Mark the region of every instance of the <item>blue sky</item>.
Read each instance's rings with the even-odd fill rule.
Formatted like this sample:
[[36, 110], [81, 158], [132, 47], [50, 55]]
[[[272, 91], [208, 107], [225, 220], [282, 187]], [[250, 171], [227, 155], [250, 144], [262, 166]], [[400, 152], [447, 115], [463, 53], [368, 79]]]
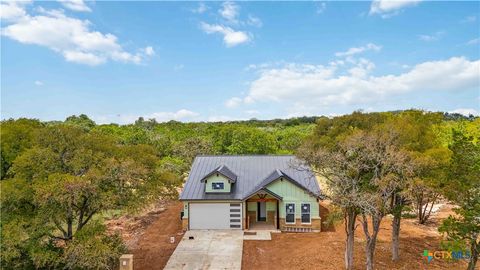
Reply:
[[57, 2], [1, 2], [1, 119], [23, 117], [38, 118], [42, 120], [63, 120], [69, 115], [85, 113], [99, 123], [130, 123], [140, 116], [165, 121], [210, 121], [258, 118], [265, 119], [310, 115], [339, 115], [362, 109], [366, 111], [382, 111], [415, 108], [428, 110], [480, 114], [480, 2], [367, 1], [357, 2], [86, 2], [79, 0], [66, 0]]

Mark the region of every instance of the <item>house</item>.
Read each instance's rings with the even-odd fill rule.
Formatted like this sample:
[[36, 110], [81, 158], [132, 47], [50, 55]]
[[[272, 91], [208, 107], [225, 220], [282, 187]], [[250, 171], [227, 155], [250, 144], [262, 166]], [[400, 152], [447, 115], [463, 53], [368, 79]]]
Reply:
[[185, 230], [200, 229], [275, 229], [283, 231], [308, 232], [321, 230], [321, 222], [319, 210], [320, 188], [313, 173], [309, 167], [301, 164], [295, 156], [291, 155], [221, 155], [219, 156], [197, 156], [194, 161], [187, 181], [180, 196], [180, 200], [184, 205], [182, 216], [182, 223]]

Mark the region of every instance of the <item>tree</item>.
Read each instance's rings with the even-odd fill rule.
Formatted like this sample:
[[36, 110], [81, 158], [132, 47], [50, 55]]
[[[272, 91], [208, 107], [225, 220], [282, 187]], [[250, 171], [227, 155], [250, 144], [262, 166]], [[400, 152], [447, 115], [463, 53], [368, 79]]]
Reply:
[[0, 134], [1, 140], [0, 152], [1, 160], [0, 174], [1, 180], [5, 178], [11, 166], [14, 159], [24, 151], [32, 146], [35, 132], [43, 126], [38, 120], [34, 120], [21, 118], [17, 120], [12, 120], [2, 121], [1, 124]]
[[440, 195], [437, 189], [445, 172], [445, 167], [448, 162], [449, 152], [445, 146], [438, 133], [437, 127], [441, 126], [443, 117], [442, 113], [432, 113], [416, 110], [408, 110], [399, 113], [386, 121], [384, 128], [386, 131], [391, 130], [395, 131], [398, 136], [398, 142], [402, 150], [407, 152], [410, 156], [411, 168], [410, 173], [400, 178], [397, 188], [391, 198], [391, 211], [393, 216], [392, 225], [392, 260], [398, 260], [400, 255], [399, 252], [399, 238], [401, 227], [402, 214], [404, 207], [413, 202], [415, 206], [420, 223], [425, 223], [430, 215], [433, 204], [435, 204]]
[[346, 269], [353, 269], [354, 237], [357, 217], [365, 207], [365, 198], [361, 191], [370, 172], [365, 170], [363, 160], [352, 153], [351, 145], [347, 142], [347, 138], [364, 130], [372, 129], [376, 125], [385, 121], [388, 115], [384, 114], [364, 114], [360, 112], [356, 112], [351, 115], [343, 116], [330, 119], [325, 117], [318, 119], [314, 133], [302, 146], [296, 154], [310, 164], [316, 173], [324, 178], [328, 186], [324, 195], [331, 200], [333, 204], [342, 209], [344, 220], [344, 225], [346, 234], [345, 263]]
[[193, 137], [180, 142], [179, 142], [173, 146], [173, 151], [174, 155], [178, 156], [190, 164], [197, 155], [212, 154], [212, 143], [208, 140], [203, 138], [197, 137]]
[[123, 250], [123, 245], [118, 235], [109, 234], [100, 220], [103, 212], [112, 209], [133, 211], [163, 196], [172, 196], [176, 194], [175, 189], [179, 182], [174, 175], [158, 169], [156, 165], [158, 160], [150, 146], [142, 145], [118, 145], [109, 137], [70, 125], [58, 125], [43, 129], [38, 133], [35, 147], [27, 150], [15, 159], [11, 170], [14, 178], [6, 180], [2, 184], [2, 227], [2, 238], [13, 235], [21, 242], [3, 242], [2, 249], [8, 256], [4, 263], [10, 267], [31, 265], [37, 268], [65, 268], [70, 269], [113, 268], [118, 256]]
[[454, 210], [457, 215], [450, 215], [440, 226], [439, 231], [445, 234], [448, 240], [447, 245], [454, 246], [468, 246], [470, 253], [469, 263], [467, 269], [472, 270], [476, 269], [476, 265], [480, 251], [480, 146], [478, 143], [478, 138], [468, 137], [460, 130], [453, 130], [453, 141], [450, 147], [452, 154], [451, 164], [449, 167], [449, 178], [444, 184], [443, 193], [447, 198], [458, 206]]
[[[369, 270], [373, 269], [374, 265], [374, 255], [378, 233], [379, 233], [381, 221], [385, 215], [391, 212], [391, 198], [395, 193], [401, 183], [401, 179], [410, 173], [411, 169], [410, 160], [408, 154], [400, 149], [400, 145], [398, 139], [398, 134], [392, 130], [388, 131], [378, 127], [370, 131], [359, 131], [347, 138], [344, 146], [348, 151], [350, 158], [350, 162], [354, 162], [364, 172], [361, 178], [361, 187], [358, 191], [360, 200], [357, 206], [361, 214], [361, 221], [364, 233], [366, 237], [366, 265]], [[372, 232], [369, 231], [369, 218], [372, 224]]]
[[67, 117], [64, 123], [70, 125], [72, 125], [80, 127], [84, 129], [89, 130], [96, 126], [96, 123], [92, 120], [86, 115], [85, 114], [81, 114], [78, 116], [74, 115]]

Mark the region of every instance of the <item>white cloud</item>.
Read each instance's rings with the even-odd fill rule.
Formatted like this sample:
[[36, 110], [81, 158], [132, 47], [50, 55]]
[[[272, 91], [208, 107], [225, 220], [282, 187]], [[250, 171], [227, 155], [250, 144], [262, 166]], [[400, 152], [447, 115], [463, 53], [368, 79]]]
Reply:
[[372, 15], [378, 14], [379, 15], [383, 18], [388, 18], [396, 15], [403, 9], [410, 6], [414, 6], [418, 4], [421, 0], [373, 0], [371, 5], [369, 14]]
[[[61, 10], [46, 10], [40, 7], [37, 9], [40, 15], [32, 15], [25, 13], [19, 17], [9, 16], [11, 23], [2, 28], [1, 34], [12, 39], [25, 44], [32, 44], [46, 47], [62, 55], [67, 61], [95, 66], [104, 63], [109, 60], [139, 64], [149, 56], [154, 54], [153, 47], [147, 47], [135, 53], [126, 52], [119, 43], [115, 35], [108, 33], [105, 34], [98, 31], [91, 30], [92, 23], [87, 20], [82, 20], [66, 16]], [[24, 6], [20, 7], [25, 11]]]
[[74, 51], [66, 50], [62, 52], [62, 53], [64, 57], [67, 61], [76, 63], [89, 65], [93, 66], [105, 63], [106, 62], [106, 58], [102, 56], [94, 54], [95, 53], [89, 53], [78, 51]]
[[472, 15], [473, 16], [468, 16], [461, 20], [460, 22], [463, 23], [471, 23], [476, 22], [477, 18], [476, 16]]
[[154, 51], [153, 47], [149, 46], [147, 47], [145, 47], [144, 50], [145, 55], [150, 56], [151, 56], [155, 55], [155, 51]]
[[476, 45], [480, 43], [480, 38], [476, 38], [471, 40], [470, 40], [465, 44], [470, 45]]
[[91, 12], [91, 9], [86, 5], [85, 1], [81, 0], [58, 0], [63, 6], [69, 9], [74, 11], [87, 12]]
[[193, 120], [201, 114], [185, 109], [182, 109], [175, 112], [156, 112], [144, 115], [139, 115], [127, 114], [123, 115], [119, 114], [115, 115], [108, 115], [92, 116], [92, 119], [96, 122], [100, 124], [114, 123], [123, 124], [130, 124], [135, 122], [140, 116], [146, 119], [154, 119], [159, 122], [166, 122], [171, 120], [180, 121], [184, 121]]
[[149, 119], [153, 118], [160, 122], [168, 121], [172, 120], [181, 121], [190, 119], [199, 116], [199, 114], [190, 110], [182, 109], [176, 112], [156, 112], [145, 116], [144, 118]]
[[422, 35], [418, 35], [419, 40], [425, 41], [427, 42], [436, 41], [440, 39], [446, 33], [442, 31], [437, 31], [436, 33], [428, 35], [424, 34]]
[[240, 20], [240, 7], [235, 2], [227, 1], [222, 3], [221, 7], [218, 12], [221, 18], [219, 23], [211, 23], [201, 22], [200, 27], [205, 33], [210, 34], [219, 33], [223, 35], [223, 39], [224, 43], [227, 47], [233, 47], [243, 43], [247, 43], [253, 39], [253, 35], [246, 31], [242, 31], [234, 29], [241, 26], [245, 27], [247, 26], [262, 27], [263, 23], [260, 18], [253, 15], [249, 14], [247, 20]]
[[0, 16], [1, 20], [8, 21], [16, 20], [22, 18], [26, 15], [25, 6], [26, 5], [32, 2], [30, 1], [3, 1], [1, 2], [0, 3]]
[[270, 67], [259, 71], [259, 77], [251, 83], [247, 95], [242, 101], [246, 103], [261, 102], [284, 102], [298, 111], [307, 112], [313, 108], [343, 105], [355, 105], [364, 106], [403, 94], [424, 91], [460, 91], [466, 89], [472, 89], [480, 87], [480, 60], [471, 61], [463, 57], [453, 57], [446, 60], [425, 62], [417, 65], [405, 72], [398, 75], [373, 76], [369, 73], [374, 67], [373, 63], [365, 59], [355, 60], [352, 68], [347, 69], [347, 73], [339, 71], [339, 67], [333, 63], [326, 66], [321, 65], [289, 64], [275, 68]]
[[199, 3], [197, 8], [190, 10], [194, 13], [201, 14], [207, 11], [209, 8], [205, 3], [201, 2]]
[[38, 80], [33, 83], [37, 86], [42, 86], [45, 84], [41, 81]]
[[262, 21], [259, 18], [252, 15], [249, 15], [247, 20], [247, 24], [253, 26], [258, 27], [262, 27], [263, 25]]
[[240, 44], [249, 42], [251, 39], [250, 35], [248, 33], [240, 31], [236, 31], [229, 27], [217, 24], [208, 24], [204, 22], [203, 21], [200, 25], [201, 28], [205, 33], [210, 34], [219, 33], [223, 35], [223, 40], [226, 46], [228, 47], [232, 47]]
[[322, 14], [326, 9], [326, 3], [324, 2], [319, 2], [321, 3], [316, 3], [316, 13], [318, 14]]
[[473, 115], [476, 116], [480, 116], [480, 111], [476, 110], [477, 109], [467, 108], [459, 108], [449, 112], [452, 113], [456, 113], [461, 114], [465, 116]]
[[234, 23], [234, 24], [238, 23], [238, 19], [237, 18], [239, 14], [240, 7], [233, 2], [227, 1], [222, 4], [222, 8], [218, 11], [221, 16], [230, 23]]
[[353, 55], [362, 53], [366, 51], [377, 51], [381, 50], [382, 46], [377, 45], [372, 43], [369, 43], [364, 46], [358, 47], [353, 47], [344, 52], [339, 52], [335, 53], [335, 56], [340, 57], [351, 56]]
[[242, 103], [242, 99], [237, 97], [233, 97], [231, 98], [225, 102], [225, 106], [229, 108], [234, 108], [238, 106]]
[[225, 122], [232, 121], [247, 120], [244, 118], [236, 118], [228, 116], [220, 115], [212, 115], [214, 116], [209, 116], [207, 119], [208, 122]]

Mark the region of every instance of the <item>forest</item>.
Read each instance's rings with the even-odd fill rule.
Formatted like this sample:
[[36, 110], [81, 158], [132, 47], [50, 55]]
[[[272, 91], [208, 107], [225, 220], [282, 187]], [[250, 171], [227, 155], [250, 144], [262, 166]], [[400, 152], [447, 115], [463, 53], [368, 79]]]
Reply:
[[353, 244], [356, 226], [360, 227], [367, 240], [365, 244], [367, 269], [374, 269], [375, 245], [380, 223], [386, 215], [393, 215], [392, 230], [392, 260], [399, 260], [398, 248], [401, 220], [407, 211], [413, 211], [420, 224], [427, 222], [434, 204], [441, 200], [447, 200], [456, 205], [455, 214], [446, 219], [438, 229], [444, 236], [443, 248], [451, 250], [466, 250], [470, 252], [469, 269], [475, 269], [480, 247], [480, 118], [456, 114], [427, 112], [418, 110], [373, 113], [356, 112], [338, 117], [304, 117], [287, 119], [183, 123], [174, 121], [159, 123], [153, 119], [140, 118], [130, 125], [106, 124], [98, 125], [86, 115], [71, 116], [63, 121], [46, 122], [24, 118], [1, 121], [1, 251], [2, 269], [114, 269], [120, 255], [127, 251], [120, 236], [106, 231], [104, 216], [113, 211], [125, 214], [136, 212], [160, 199], [175, 200], [195, 156], [223, 154], [295, 154], [311, 166], [326, 184], [324, 197], [332, 202], [335, 208], [327, 222], [344, 222], [347, 238], [345, 242], [345, 265], [347, 269], [353, 269]]

